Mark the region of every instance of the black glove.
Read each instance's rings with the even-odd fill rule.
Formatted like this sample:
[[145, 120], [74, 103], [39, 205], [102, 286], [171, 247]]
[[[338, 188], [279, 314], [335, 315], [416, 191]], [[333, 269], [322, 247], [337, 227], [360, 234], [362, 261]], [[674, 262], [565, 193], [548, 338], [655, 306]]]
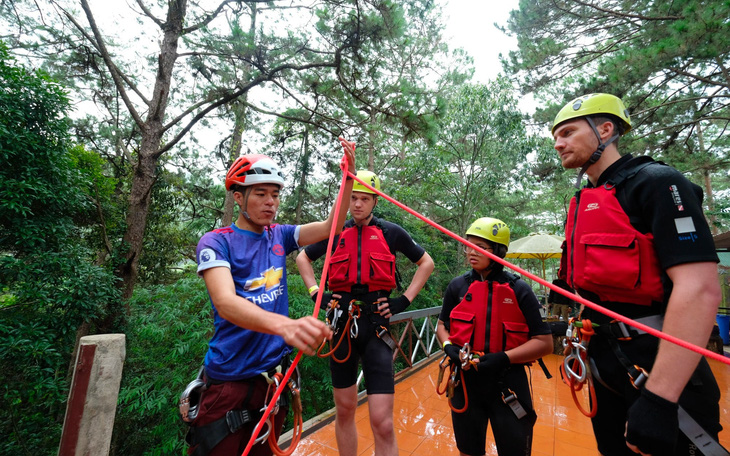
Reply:
[[390, 313], [393, 315], [403, 312], [410, 304], [411, 302], [405, 295], [401, 295], [401, 296], [394, 298], [389, 297], [388, 300]]
[[476, 366], [477, 371], [482, 372], [488, 372], [495, 373], [507, 368], [510, 364], [509, 358], [505, 352], [498, 352], [496, 353], [488, 353], [480, 357], [477, 365]]
[[445, 354], [450, 358], [452, 362], [458, 365], [461, 365], [461, 361], [459, 356], [461, 348], [460, 346], [453, 344], [447, 344], [444, 348]]
[[[320, 306], [320, 310], [327, 310], [328, 307], [327, 307], [332, 298], [332, 293], [324, 293], [322, 297], [322, 300]], [[319, 291], [311, 295], [312, 301], [316, 303], [318, 295], [319, 295]]]
[[663, 398], [643, 388], [640, 396], [628, 410], [626, 440], [630, 444], [637, 446], [641, 452], [654, 455], [674, 454], [678, 433], [678, 405]]

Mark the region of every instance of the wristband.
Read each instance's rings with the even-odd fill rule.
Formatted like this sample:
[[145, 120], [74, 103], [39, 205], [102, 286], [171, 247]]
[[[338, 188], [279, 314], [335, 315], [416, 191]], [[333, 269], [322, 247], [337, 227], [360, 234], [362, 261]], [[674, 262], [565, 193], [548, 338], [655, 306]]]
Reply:
[[319, 290], [319, 289], [318, 285], [314, 285], [310, 287], [309, 286], [308, 292], [311, 296], [312, 292]]
[[445, 348], [447, 345], [451, 345], [453, 343], [448, 339], [443, 342], [443, 347], [441, 348]]

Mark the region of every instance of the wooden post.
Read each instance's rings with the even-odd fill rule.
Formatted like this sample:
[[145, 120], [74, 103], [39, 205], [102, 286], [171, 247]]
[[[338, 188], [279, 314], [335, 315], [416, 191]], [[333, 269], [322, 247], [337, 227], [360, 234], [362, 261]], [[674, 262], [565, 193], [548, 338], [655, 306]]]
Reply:
[[125, 354], [125, 334], [106, 334], [82, 337], [80, 340], [66, 412], [58, 456], [84, 456], [88, 455], [105, 456], [109, 453]]

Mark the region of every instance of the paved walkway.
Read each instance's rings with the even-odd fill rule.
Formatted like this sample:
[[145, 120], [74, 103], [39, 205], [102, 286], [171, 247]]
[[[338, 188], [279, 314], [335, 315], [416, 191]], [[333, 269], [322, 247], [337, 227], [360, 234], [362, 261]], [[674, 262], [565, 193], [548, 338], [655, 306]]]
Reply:
[[[432, 363], [396, 384], [394, 419], [400, 456], [415, 455], [459, 456], [454, 441], [449, 410], [446, 399], [435, 392], [438, 370], [437, 364]], [[533, 456], [562, 456], [572, 454], [587, 456], [599, 455], [591, 429], [590, 420], [579, 412], [573, 402], [569, 389], [560, 380], [558, 370], [562, 357], [550, 355], [544, 359], [553, 377], [550, 381], [546, 379], [539, 367], [535, 366], [532, 370], [534, 398], [538, 420], [536, 424], [533, 451]], [[302, 439], [293, 456], [338, 455], [334, 431], [334, 421]], [[710, 360], [722, 392], [721, 418], [724, 429], [720, 436], [720, 441], [726, 448], [730, 448], [730, 367], [716, 361]], [[372, 432], [370, 428], [367, 401], [358, 407], [356, 418], [358, 431], [359, 455], [370, 455], [374, 453]], [[498, 455], [490, 432], [486, 455]]]

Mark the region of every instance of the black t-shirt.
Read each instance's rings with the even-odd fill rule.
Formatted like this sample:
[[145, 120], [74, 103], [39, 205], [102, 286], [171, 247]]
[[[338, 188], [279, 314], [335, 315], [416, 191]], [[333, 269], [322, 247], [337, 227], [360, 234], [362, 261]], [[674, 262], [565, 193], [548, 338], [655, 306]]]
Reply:
[[[392, 254], [395, 255], [397, 251], [403, 253], [410, 261], [415, 262], [419, 261], [425, 252], [423, 248], [415, 242], [407, 232], [403, 228], [396, 224], [372, 217], [369, 226], [379, 226], [383, 231], [383, 236]], [[309, 245], [304, 249], [307, 255], [313, 262], [326, 254], [328, 240], [324, 240], [317, 243]], [[350, 219], [344, 225], [344, 229], [350, 228], [355, 226], [354, 220]], [[336, 246], [339, 240], [338, 234], [333, 241], [333, 246]]]
[[[552, 334], [549, 326], [542, 318], [540, 311], [541, 306], [531, 288], [525, 281], [510, 273], [503, 271], [489, 273], [486, 279], [502, 283], [512, 281], [515, 294], [520, 308], [526, 320], [529, 330], [529, 336]], [[470, 285], [475, 281], [481, 281], [480, 275], [473, 270], [468, 273], [454, 278], [448, 285], [443, 298], [443, 304], [439, 318], [443, 322], [446, 329], [450, 329], [450, 313], [463, 299]]]
[[[628, 216], [633, 227], [642, 233], [649, 233], [653, 235], [656, 254], [662, 270], [681, 264], [695, 262], [718, 262], [713, 239], [702, 209], [703, 192], [701, 188], [691, 182], [677, 170], [660, 162], [655, 162], [649, 157], [633, 157], [627, 154], [613, 164], [602, 173], [597, 182], [597, 186], [603, 185], [616, 176], [619, 171], [632, 168], [645, 163], [652, 163], [639, 170], [635, 176], [626, 180], [617, 187], [616, 196], [621, 206]], [[663, 313], [664, 308], [650, 310], [642, 306], [614, 303], [612, 309], [629, 317], [633, 315]], [[666, 302], [671, 294], [672, 284], [667, 275], [663, 272], [662, 279], [664, 285]]]
[[[575, 301], [557, 292], [552, 289], [550, 289], [548, 297], [548, 304], [575, 305]], [[565, 280], [559, 278], [554, 280], [553, 280], [552, 284], [572, 293], [574, 290], [569, 286]]]

